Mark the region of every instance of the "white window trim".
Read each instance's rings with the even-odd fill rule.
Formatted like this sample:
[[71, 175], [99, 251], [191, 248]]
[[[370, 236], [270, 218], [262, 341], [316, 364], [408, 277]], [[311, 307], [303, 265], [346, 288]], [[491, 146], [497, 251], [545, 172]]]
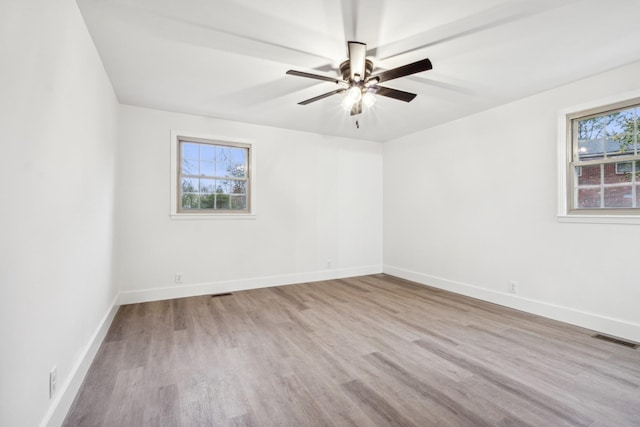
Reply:
[[[181, 131], [171, 129], [170, 135], [170, 219], [175, 220], [253, 220], [257, 218], [255, 201], [256, 187], [256, 173], [255, 162], [256, 154], [254, 141], [223, 136], [197, 133], [189, 131]], [[188, 213], [178, 211], [177, 195], [178, 193], [177, 179], [178, 175], [178, 154], [179, 138], [185, 139], [192, 138], [224, 142], [247, 144], [251, 145], [250, 168], [251, 189], [249, 193], [251, 210], [250, 213]]]
[[608, 97], [569, 107], [558, 112], [557, 133], [558, 183], [557, 191], [558, 205], [558, 211], [557, 216], [559, 222], [576, 223], [615, 224], [640, 224], [640, 214], [630, 214], [627, 212], [622, 212], [618, 214], [613, 214], [609, 212], [601, 214], [595, 213], [583, 214], [569, 213], [568, 188], [567, 190], [568, 163], [570, 158], [569, 145], [571, 134], [571, 130], [567, 128], [567, 123], [568, 117], [580, 112], [622, 102], [640, 97], [640, 90], [621, 93]]

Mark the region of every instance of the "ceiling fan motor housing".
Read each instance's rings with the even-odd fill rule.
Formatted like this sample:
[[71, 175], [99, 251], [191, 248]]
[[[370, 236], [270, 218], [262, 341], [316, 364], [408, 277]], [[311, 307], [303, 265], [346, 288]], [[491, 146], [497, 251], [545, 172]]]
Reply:
[[355, 82], [351, 77], [351, 72], [350, 61], [346, 60], [340, 64], [340, 72], [342, 76], [343, 80], [349, 82], [350, 86], [356, 85], [362, 81], [362, 85], [371, 74], [373, 69], [373, 62], [367, 58], [365, 61], [365, 75], [360, 77], [359, 82]]

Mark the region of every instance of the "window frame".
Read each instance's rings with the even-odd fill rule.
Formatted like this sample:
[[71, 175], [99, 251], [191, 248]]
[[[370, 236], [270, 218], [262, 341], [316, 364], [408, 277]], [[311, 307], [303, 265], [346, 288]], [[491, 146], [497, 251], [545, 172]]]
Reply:
[[[628, 173], [633, 173], [633, 161], [623, 161], [621, 162], [616, 162], [615, 165], [615, 173], [618, 175], [620, 175]], [[619, 166], [619, 165], [623, 163], [629, 163], [631, 166], [631, 171], [620, 171]]]
[[[574, 125], [579, 118], [583, 119], [634, 106], [640, 106], [640, 90], [616, 95], [565, 109], [558, 112], [558, 221], [563, 222], [594, 223], [640, 224], [640, 207], [632, 208], [607, 208], [577, 209], [573, 207], [575, 178], [574, 168], [591, 164], [602, 164], [624, 162], [634, 162], [640, 159], [640, 150], [635, 154], [589, 161], [574, 161], [577, 157], [578, 145], [573, 143]], [[640, 179], [636, 180], [640, 183]]]
[[[255, 203], [254, 199], [255, 189], [255, 150], [254, 141], [242, 139], [208, 135], [172, 130], [170, 152], [171, 163], [170, 206], [170, 219], [218, 220], [256, 219]], [[247, 149], [246, 210], [186, 209], [181, 209], [181, 152], [180, 147], [182, 142], [189, 142], [243, 148]]]

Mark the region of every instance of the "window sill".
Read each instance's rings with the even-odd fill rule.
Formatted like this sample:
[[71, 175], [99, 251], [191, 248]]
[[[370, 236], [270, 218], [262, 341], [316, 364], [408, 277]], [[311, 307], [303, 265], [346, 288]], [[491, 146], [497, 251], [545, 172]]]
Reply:
[[171, 214], [170, 217], [171, 220], [253, 220], [257, 219], [257, 214], [196, 214], [182, 213], [180, 214]]
[[573, 214], [569, 215], [558, 215], [558, 221], [564, 223], [579, 223], [602, 224], [625, 224], [640, 225], [640, 215], [588, 215]]

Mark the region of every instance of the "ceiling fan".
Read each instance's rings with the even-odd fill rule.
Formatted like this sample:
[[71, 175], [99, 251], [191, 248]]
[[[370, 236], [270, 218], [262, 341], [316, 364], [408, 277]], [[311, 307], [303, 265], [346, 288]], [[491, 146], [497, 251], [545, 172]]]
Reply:
[[432, 65], [429, 59], [425, 59], [395, 68], [377, 73], [372, 75], [373, 67], [372, 61], [366, 58], [366, 44], [355, 41], [348, 41], [348, 59], [340, 64], [340, 71], [342, 79], [329, 77], [300, 71], [288, 70], [286, 74], [326, 81], [332, 82], [341, 86], [339, 89], [299, 102], [298, 105], [306, 105], [330, 96], [347, 92], [342, 106], [350, 110], [350, 115], [357, 115], [362, 113], [363, 102], [366, 106], [371, 106], [375, 100], [374, 94], [408, 102], [412, 101], [417, 95], [415, 94], [378, 85], [379, 83], [425, 71], [432, 69]]

